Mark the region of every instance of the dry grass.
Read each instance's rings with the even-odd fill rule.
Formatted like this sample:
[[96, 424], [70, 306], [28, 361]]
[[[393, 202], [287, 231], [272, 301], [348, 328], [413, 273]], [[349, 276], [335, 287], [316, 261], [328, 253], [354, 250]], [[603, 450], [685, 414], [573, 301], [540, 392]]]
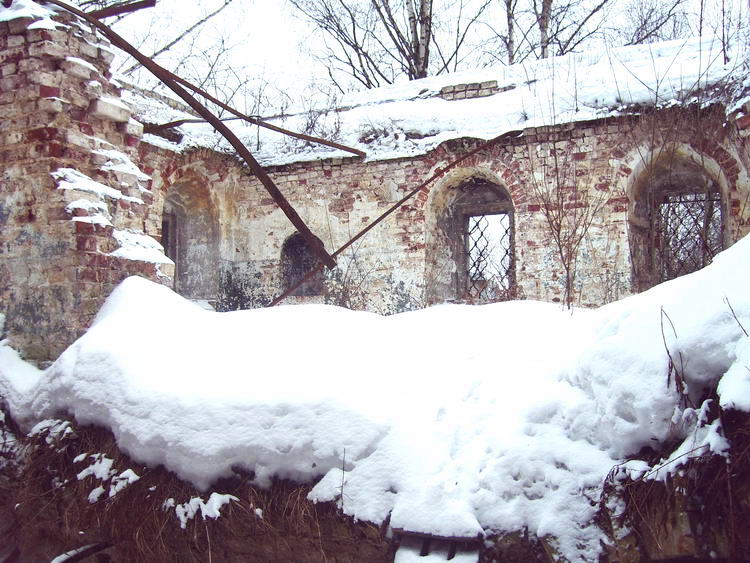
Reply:
[[[692, 549], [694, 553], [682, 555], [702, 559], [709, 559], [713, 553], [729, 561], [750, 561], [750, 537], [745, 532], [746, 524], [750, 519], [750, 414], [734, 411], [720, 411], [714, 408], [715, 416], [720, 417], [725, 436], [732, 447], [727, 458], [715, 455], [693, 457], [681, 467], [679, 472], [664, 481], [657, 481], [646, 478], [625, 481], [616, 486], [610, 478], [606, 484], [600, 509], [600, 522], [608, 522], [604, 500], [609, 497], [618, 496], [625, 502], [627, 509], [620, 522], [634, 531], [641, 551], [662, 552], [677, 549], [680, 538], [676, 530], [683, 530], [690, 539], [678, 549]], [[654, 453], [646, 461], [653, 466], [657, 464], [661, 456]]]
[[[162, 467], [150, 468], [134, 462], [119, 450], [111, 433], [95, 426], [77, 427], [71, 423], [72, 433], [55, 436], [47, 430], [34, 436], [21, 438], [25, 453], [18, 478], [10, 480], [4, 491], [7, 502], [19, 505], [16, 515], [16, 534], [23, 560], [41, 559], [90, 544], [112, 545], [100, 554], [116, 561], [271, 561], [276, 560], [327, 561], [331, 552], [353, 551], [353, 559], [385, 560], [390, 547], [376, 526], [355, 522], [340, 514], [334, 504], [315, 504], [306, 499], [311, 487], [285, 481], [276, 481], [267, 490], [253, 486], [251, 474], [238, 472], [233, 479], [224, 479], [206, 492], [199, 491]], [[205, 520], [198, 514], [182, 529], [173, 509], [164, 510], [164, 500], [172, 498], [178, 505], [198, 496], [206, 500], [212, 492], [235, 495], [239, 500], [222, 507], [221, 518]], [[73, 462], [81, 454], [101, 454], [113, 460], [112, 469], [119, 474], [130, 468], [142, 478], [108, 499], [109, 485], [92, 476], [79, 480], [77, 476], [91, 461]], [[89, 493], [101, 484], [106, 491], [95, 504], [88, 501]], [[262, 509], [262, 518], [255, 512]]]

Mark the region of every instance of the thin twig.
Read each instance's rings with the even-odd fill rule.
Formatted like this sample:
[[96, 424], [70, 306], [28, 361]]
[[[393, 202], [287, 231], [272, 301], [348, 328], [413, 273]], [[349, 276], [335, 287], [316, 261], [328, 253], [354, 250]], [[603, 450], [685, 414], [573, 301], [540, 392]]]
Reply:
[[748, 335], [749, 336], [747, 331], [742, 324], [732, 306], [728, 298], [725, 296], [724, 300], [725, 302], [729, 308], [735, 320], [747, 338]]

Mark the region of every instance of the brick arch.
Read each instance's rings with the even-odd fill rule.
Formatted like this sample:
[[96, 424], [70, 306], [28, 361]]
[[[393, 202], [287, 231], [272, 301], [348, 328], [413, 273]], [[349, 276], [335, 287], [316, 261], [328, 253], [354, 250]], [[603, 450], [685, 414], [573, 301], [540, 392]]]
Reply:
[[510, 254], [510, 285], [515, 286], [513, 259], [513, 212], [515, 208], [513, 195], [496, 172], [485, 166], [468, 166], [454, 170], [434, 185], [423, 200], [425, 223], [425, 243], [427, 249], [425, 263], [425, 299], [430, 304], [448, 300], [485, 299], [484, 293], [480, 296], [468, 295], [466, 291], [468, 258], [466, 254], [463, 226], [464, 216], [489, 213], [494, 217], [504, 216], [510, 230], [507, 241]]
[[623, 187], [628, 199], [628, 224], [632, 282], [635, 291], [641, 291], [674, 276], [664, 273], [665, 247], [669, 234], [662, 231], [658, 217], [659, 201], [668, 196], [669, 191], [676, 193], [716, 195], [718, 208], [711, 224], [721, 224], [720, 240], [711, 237], [715, 242], [706, 258], [708, 261], [718, 247], [728, 247], [732, 241], [730, 217], [733, 197], [737, 192], [736, 184], [737, 174], [726, 174], [737, 167], [736, 161], [726, 154], [720, 161], [688, 143], [670, 142], [656, 148], [636, 147], [629, 155], [627, 170], [630, 174], [624, 175]]
[[185, 177], [193, 176], [202, 177], [218, 186], [226, 179], [233, 168], [241, 170], [242, 166], [234, 157], [218, 153], [206, 148], [199, 148], [184, 153], [172, 155], [160, 164], [160, 181], [158, 187], [162, 195], [172, 185]]

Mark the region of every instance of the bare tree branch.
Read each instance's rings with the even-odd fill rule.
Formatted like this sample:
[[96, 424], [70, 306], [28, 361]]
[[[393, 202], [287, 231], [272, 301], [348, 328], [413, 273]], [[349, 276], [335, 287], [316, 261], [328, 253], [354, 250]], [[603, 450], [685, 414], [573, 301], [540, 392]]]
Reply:
[[[173, 47], [203, 25], [208, 21], [223, 11], [233, 0], [224, 0], [224, 3], [217, 9], [203, 17], [181, 33], [174, 39], [150, 55], [149, 58], [153, 59], [167, 51]], [[124, 74], [129, 74], [142, 65], [138, 64], [135, 64], [125, 69]]]

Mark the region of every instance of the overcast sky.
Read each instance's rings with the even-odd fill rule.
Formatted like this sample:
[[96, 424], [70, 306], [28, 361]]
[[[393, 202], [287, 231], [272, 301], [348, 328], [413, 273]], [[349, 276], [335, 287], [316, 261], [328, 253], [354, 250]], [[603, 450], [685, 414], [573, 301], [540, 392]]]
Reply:
[[[174, 49], [175, 58], [160, 58], [161, 65], [173, 69], [185, 50], [198, 53], [223, 39], [230, 48], [232, 64], [238, 73], [269, 82], [281, 90], [296, 91], [313, 80], [316, 72], [320, 71], [304, 46], [315, 40], [312, 28], [294, 16], [286, 0], [234, 0], [225, 10], [202, 27], [195, 43], [187, 44]], [[224, 0], [203, 0], [199, 2], [187, 2], [183, 0], [159, 0], [157, 6], [132, 15], [115, 26], [118, 32], [147, 54], [153, 53], [154, 46], [163, 44], [175, 37], [183, 30], [220, 6]]]

